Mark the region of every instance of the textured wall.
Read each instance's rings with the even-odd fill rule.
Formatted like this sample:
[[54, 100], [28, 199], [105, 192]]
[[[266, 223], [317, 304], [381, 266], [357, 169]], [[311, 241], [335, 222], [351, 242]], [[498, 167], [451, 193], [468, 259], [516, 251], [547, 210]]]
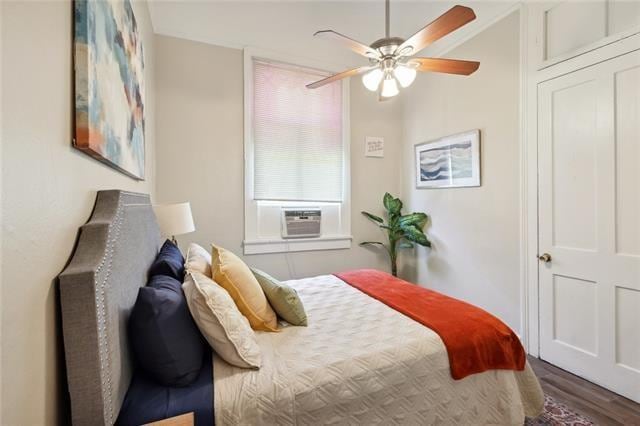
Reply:
[[71, 148], [73, 103], [72, 92], [72, 8], [70, 1], [21, 2], [2, 1], [2, 106], [3, 116], [2, 139], [2, 198], [3, 202], [2, 239], [3, 264], [2, 273], [2, 410], [0, 423], [4, 425], [39, 425], [60, 423], [64, 412], [64, 394], [62, 389], [61, 342], [56, 319], [57, 314], [54, 278], [65, 266], [74, 244], [77, 230], [89, 217], [97, 190], [119, 188], [150, 193], [154, 187], [155, 98], [153, 89], [154, 40], [146, 3], [139, 1], [133, 3], [144, 45], [146, 69], [146, 182], [137, 182]]
[[[446, 57], [481, 61], [480, 69], [470, 77], [436, 74], [420, 75], [407, 94], [404, 104], [403, 194], [410, 208], [427, 212], [433, 217], [429, 233], [435, 245], [435, 250], [418, 249], [418, 256], [405, 264], [405, 274], [414, 275], [420, 284], [471, 302], [488, 310], [505, 321], [516, 331], [520, 332], [519, 259], [519, 172], [519, 14], [514, 13], [447, 54]], [[482, 187], [475, 188], [433, 189], [415, 189], [414, 144], [477, 128], [481, 130]]]

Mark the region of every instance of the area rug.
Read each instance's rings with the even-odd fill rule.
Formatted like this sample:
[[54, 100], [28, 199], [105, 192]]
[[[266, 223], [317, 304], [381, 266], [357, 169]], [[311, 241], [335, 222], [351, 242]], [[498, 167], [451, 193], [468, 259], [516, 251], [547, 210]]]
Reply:
[[525, 426], [593, 426], [594, 424], [591, 420], [575, 412], [565, 405], [556, 401], [552, 397], [545, 395], [544, 411], [541, 415], [533, 419], [527, 418], [525, 421]]

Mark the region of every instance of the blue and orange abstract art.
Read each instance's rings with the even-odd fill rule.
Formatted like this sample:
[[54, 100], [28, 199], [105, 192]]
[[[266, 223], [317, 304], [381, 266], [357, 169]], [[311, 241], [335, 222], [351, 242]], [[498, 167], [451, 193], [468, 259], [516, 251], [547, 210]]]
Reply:
[[74, 5], [75, 131], [74, 146], [98, 160], [107, 164], [136, 179], [144, 180], [145, 162], [144, 74], [144, 56], [142, 44], [130, 0], [75, 0]]

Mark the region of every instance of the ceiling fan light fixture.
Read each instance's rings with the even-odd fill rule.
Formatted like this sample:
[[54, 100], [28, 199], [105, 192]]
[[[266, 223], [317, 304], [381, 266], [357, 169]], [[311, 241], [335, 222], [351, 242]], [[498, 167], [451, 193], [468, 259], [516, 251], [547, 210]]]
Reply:
[[409, 87], [414, 81], [416, 77], [417, 71], [412, 67], [407, 66], [402, 64], [398, 64], [394, 70], [393, 73], [395, 77], [403, 88]]
[[398, 48], [395, 53], [396, 56], [410, 56], [413, 52], [413, 47], [411, 46], [405, 46], [401, 48]]
[[383, 73], [380, 68], [376, 68], [363, 75], [362, 80], [363, 84], [368, 90], [373, 91], [378, 90], [379, 85], [383, 78]]
[[399, 91], [396, 79], [391, 75], [387, 75], [383, 81], [382, 85], [382, 89], [380, 95], [385, 98], [396, 96], [399, 92]]
[[315, 89], [342, 79], [362, 74], [362, 81], [367, 90], [378, 92], [378, 99], [382, 100], [398, 95], [400, 87], [407, 88], [414, 82], [417, 72], [435, 72], [460, 75], [470, 75], [478, 69], [480, 62], [443, 58], [414, 57], [414, 55], [440, 39], [476, 19], [474, 11], [470, 7], [455, 5], [439, 17], [428, 24], [407, 39], [391, 36], [390, 29], [390, 0], [385, 0], [385, 36], [368, 45], [332, 30], [317, 31], [314, 35], [339, 42], [343, 46], [368, 59], [368, 65], [353, 68], [305, 85], [310, 89]]

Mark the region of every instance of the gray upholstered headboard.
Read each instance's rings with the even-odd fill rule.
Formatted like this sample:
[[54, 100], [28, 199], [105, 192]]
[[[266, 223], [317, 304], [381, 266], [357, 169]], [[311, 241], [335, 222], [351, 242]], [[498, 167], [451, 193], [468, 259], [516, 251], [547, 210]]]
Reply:
[[94, 210], [88, 222], [80, 228], [79, 240], [69, 264], [59, 277], [64, 346], [73, 425], [113, 424], [117, 417], [132, 376], [132, 364], [127, 335], [127, 319], [136, 299], [139, 287], [145, 285], [149, 268], [159, 250], [162, 241], [148, 195], [115, 190], [98, 192]]

